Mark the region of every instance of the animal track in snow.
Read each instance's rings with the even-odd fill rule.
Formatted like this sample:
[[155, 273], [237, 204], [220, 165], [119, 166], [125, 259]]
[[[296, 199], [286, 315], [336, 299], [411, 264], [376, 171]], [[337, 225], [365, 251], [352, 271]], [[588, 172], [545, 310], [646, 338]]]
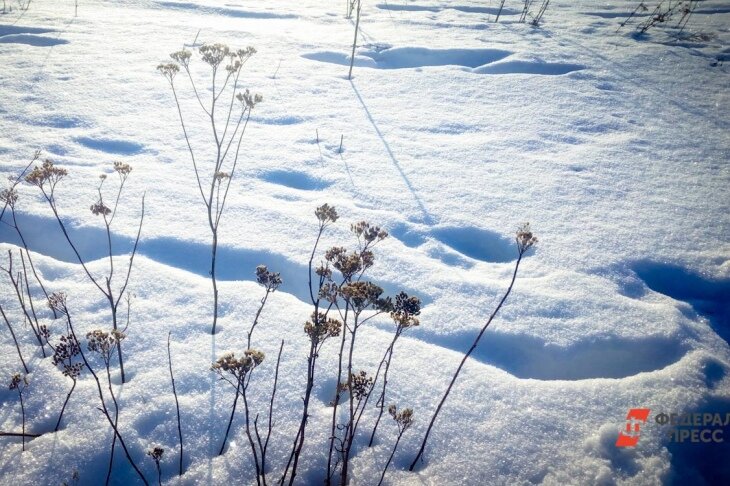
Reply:
[[275, 170], [264, 173], [259, 178], [270, 183], [284, 186], [295, 189], [307, 191], [321, 190], [331, 185], [329, 182], [319, 179], [314, 178], [305, 173], [293, 171], [281, 170]]
[[[717, 333], [726, 341], [730, 342], [730, 279], [712, 279], [697, 272], [677, 265], [646, 260], [641, 260], [630, 265], [633, 271], [643, 282], [648, 288], [677, 300], [686, 302], [691, 305], [695, 312], [707, 318]], [[630, 296], [639, 297], [635, 289], [625, 287], [624, 291]]]
[[303, 123], [305, 120], [305, 118], [300, 116], [286, 115], [281, 116], [276, 116], [264, 117], [252, 116], [251, 119], [254, 122], [262, 124], [271, 125], [293, 125]]
[[[423, 228], [412, 225], [402, 225], [391, 228], [390, 233], [407, 246], [414, 248], [419, 247], [431, 240], [436, 242], [459, 254], [474, 260], [496, 263], [503, 263], [512, 261], [517, 258], [517, 252], [514, 241], [495, 232], [483, 229], [472, 227], [440, 226]], [[448, 251], [432, 251], [431, 256], [440, 259], [446, 264], [451, 265], [469, 266], [469, 262]]]
[[144, 150], [144, 146], [138, 143], [129, 141], [101, 138], [83, 137], [79, 137], [74, 140], [80, 144], [88, 148], [98, 151], [121, 155], [132, 155], [140, 153]]

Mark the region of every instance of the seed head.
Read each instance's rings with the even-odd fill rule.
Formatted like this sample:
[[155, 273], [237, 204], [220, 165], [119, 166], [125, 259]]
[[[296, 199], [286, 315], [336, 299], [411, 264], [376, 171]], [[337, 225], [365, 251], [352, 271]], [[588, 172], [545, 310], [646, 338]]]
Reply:
[[315, 214], [317, 218], [323, 226], [328, 223], [334, 223], [339, 217], [335, 208], [325, 203], [325, 204], [315, 209]]
[[95, 215], [101, 215], [106, 216], [110, 214], [111, 214], [111, 210], [100, 200], [94, 204], [90, 207], [91, 212]]
[[527, 250], [536, 244], [538, 240], [533, 234], [530, 227], [530, 223], [525, 223], [519, 227], [516, 236], [516, 241], [520, 255], [524, 254]]
[[256, 269], [256, 275], [257, 281], [260, 285], [264, 286], [267, 290], [272, 292], [278, 289], [278, 288], [283, 282], [278, 272], [270, 272], [266, 265], [259, 265]]
[[13, 188], [8, 188], [0, 191], [0, 201], [5, 203], [13, 209], [18, 198], [18, 192]]

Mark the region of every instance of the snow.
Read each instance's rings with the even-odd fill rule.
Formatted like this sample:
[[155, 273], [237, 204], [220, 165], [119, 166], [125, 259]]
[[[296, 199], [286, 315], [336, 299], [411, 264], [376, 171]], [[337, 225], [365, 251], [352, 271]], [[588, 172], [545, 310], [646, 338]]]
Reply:
[[[386, 227], [391, 236], [376, 247], [376, 264], [368, 274], [391, 295], [401, 289], [422, 299], [421, 327], [405, 333], [396, 345], [389, 389], [394, 403], [415, 409], [415, 425], [405, 433], [385, 480], [391, 484], [643, 484], [727, 481], [727, 444], [673, 444], [653, 421], [644, 427], [638, 447], [621, 449], [613, 445], [631, 407], [646, 407], [657, 413], [730, 412], [730, 320], [730, 230], [728, 106], [728, 9], [721, 0], [701, 1], [687, 29], [696, 36], [677, 42], [661, 27], [637, 38], [631, 24], [615, 32], [637, 2], [551, 1], [541, 28], [518, 23], [522, 2], [507, 2], [496, 25], [497, 1], [364, 3], [352, 82], [346, 79], [354, 25], [344, 18], [344, 2], [90, 0], [81, 2], [75, 18], [73, 2], [33, 1], [28, 10], [0, 14], [0, 176], [19, 175], [36, 149], [70, 173], [57, 189], [60, 213], [95, 276], [107, 270], [104, 227], [86, 208], [95, 202], [98, 177], [117, 159], [133, 166], [114, 225], [115, 264], [124, 266], [133, 243], [145, 193], [145, 220], [131, 281], [131, 326], [123, 347], [130, 381], [122, 386], [115, 368], [115, 393], [119, 396], [121, 433], [149, 481], [157, 474], [145, 451], [155, 445], [163, 446], [162, 477], [167, 484], [252, 484], [255, 479], [241, 412], [237, 416], [227, 452], [217, 456], [235, 392], [210, 371], [211, 362], [228, 350], [240, 354], [264, 290], [254, 282], [259, 263], [281, 273], [285, 284], [270, 297], [252, 340], [267, 356], [250, 383], [253, 411], [266, 416], [278, 347], [285, 340], [269, 455], [271, 481], [277, 480], [297, 429], [306, 374], [307, 338], [301, 328], [308, 315], [307, 263], [317, 228], [313, 209], [326, 202], [336, 207], [342, 218], [325, 233], [321, 247], [356, 244], [348, 225], [361, 219]], [[212, 298], [208, 270], [210, 235], [170, 89], [154, 67], [194, 40], [258, 49], [243, 71], [243, 86], [265, 96], [250, 118], [220, 235], [221, 331], [210, 336]], [[52, 431], [70, 382], [40, 352], [23, 321], [8, 278], [1, 274], [0, 303], [12, 319], [32, 375], [26, 399], [27, 429], [43, 435], [21, 447], [20, 440], [0, 437], [0, 484], [60, 484], [78, 469], [81, 484], [99, 484], [106, 473], [111, 435], [88, 372], [80, 380], [59, 432]], [[17, 220], [33, 252], [33, 260], [49, 291], [66, 291], [79, 335], [110, 324], [108, 305], [82, 271], [36, 188], [21, 184]], [[298, 484], [323, 482], [338, 347], [330, 341], [321, 352]], [[528, 220], [541, 241], [522, 261], [513, 293], [465, 367], [437, 421], [421, 468], [407, 472], [431, 415], [464, 353], [507, 287], [515, 263], [514, 230]], [[352, 460], [352, 484], [376, 484], [398, 431], [387, 416], [375, 447], [358, 437]], [[379, 317], [361, 329], [354, 367], [374, 372], [393, 334], [392, 321]], [[209, 157], [209, 132], [192, 92], [180, 77], [179, 93], [194, 147]], [[185, 476], [177, 477], [177, 432], [166, 355], [169, 330], [185, 439]], [[4, 385], [0, 391], [0, 431], [18, 431], [21, 425], [18, 397]], [[3, 322], [0, 333], [0, 383], [21, 369], [17, 354]], [[116, 453], [112, 484], [136, 484], [138, 479], [122, 454]], [[20, 243], [12, 228], [0, 223], [0, 266]], [[65, 326], [42, 312], [57, 337]], [[374, 407], [363, 418], [368, 425], [376, 415]]]

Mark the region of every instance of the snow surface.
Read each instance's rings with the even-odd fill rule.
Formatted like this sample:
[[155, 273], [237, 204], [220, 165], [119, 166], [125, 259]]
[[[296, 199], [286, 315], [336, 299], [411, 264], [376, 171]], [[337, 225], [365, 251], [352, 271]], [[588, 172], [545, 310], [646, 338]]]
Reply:
[[[354, 25], [344, 18], [345, 2], [83, 0], [75, 18], [73, 1], [35, 0], [27, 10], [0, 15], [0, 174], [17, 176], [37, 148], [71, 173], [58, 189], [59, 208], [94, 272], [105, 272], [104, 235], [98, 219], [85, 209], [95, 201], [96, 177], [118, 159], [134, 166], [115, 226], [115, 248], [126, 255], [135, 235], [141, 195], [147, 193], [142, 243], [132, 276], [132, 323], [124, 345], [130, 382], [117, 388], [122, 434], [148, 479], [154, 478], [154, 464], [143, 453], [153, 445], [163, 446], [162, 477], [168, 484], [251, 484], [255, 479], [240, 413], [228, 452], [216, 456], [234, 393], [208, 370], [212, 361], [227, 350], [240, 352], [263, 290], [253, 280], [258, 263], [281, 272], [286, 284], [270, 298], [253, 341], [268, 356], [250, 385], [254, 410], [265, 415], [279, 341], [285, 339], [270, 458], [274, 479], [298, 426], [309, 345], [301, 326], [308, 316], [306, 266], [316, 230], [313, 208], [328, 201], [342, 217], [325, 235], [323, 246], [354, 243], [348, 223], [363, 220], [385, 226], [392, 235], [379, 246], [371, 276], [389, 292], [405, 289], [423, 299], [422, 325], [397, 343], [390, 387], [393, 402], [415, 408], [415, 426], [405, 434], [386, 479], [392, 484], [602, 484], [711, 483], [728, 479], [727, 445], [671, 445], [658, 427], [646, 428], [637, 448], [617, 449], [613, 444], [631, 406], [675, 413], [699, 411], [729, 413], [730, 202], [728, 52], [730, 10], [721, 0], [703, 0], [687, 28], [693, 39], [677, 41], [661, 28], [637, 38], [631, 26], [615, 31], [638, 2], [552, 1], [540, 29], [519, 23], [520, 1], [507, 2], [499, 23], [492, 23], [499, 2], [419, 0], [364, 4], [353, 79], [346, 78]], [[207, 266], [210, 237], [169, 87], [154, 67], [170, 53], [197, 40], [258, 48], [244, 70], [244, 85], [265, 96], [251, 118], [221, 231], [221, 319], [217, 336], [208, 334], [212, 301]], [[28, 443], [24, 454], [19, 440], [0, 437], [0, 484], [60, 484], [78, 469], [81, 484], [100, 484], [106, 472], [111, 434], [88, 373], [78, 386], [60, 432], [50, 434], [69, 383], [35, 347], [4, 277], [0, 301], [16, 323], [31, 371], [26, 413], [28, 431], [44, 434]], [[66, 292], [80, 332], [110, 326], [108, 308], [80, 269], [36, 189], [21, 184], [18, 211], [37, 266], [49, 290]], [[407, 472], [433, 410], [463, 354], [508, 284], [516, 255], [512, 239], [516, 226], [530, 220], [541, 242], [523, 262], [513, 294], [465, 368], [437, 422], [421, 469]], [[336, 346], [329, 342], [322, 354], [299, 479], [302, 484], [321, 483], [336, 368]], [[360, 437], [352, 463], [352, 484], [375, 484], [395, 440], [396, 428], [388, 419], [372, 449]], [[392, 334], [392, 323], [381, 318], [364, 327], [354, 366], [373, 372]], [[186, 446], [186, 474], [177, 478], [175, 412], [164, 348], [170, 329]], [[180, 88], [194, 145], [205, 146], [209, 132], [188, 89]], [[18, 431], [21, 424], [17, 397], [4, 386], [0, 393], [0, 431]], [[0, 333], [0, 376], [4, 381], [21, 368], [5, 325]], [[121, 454], [116, 455], [113, 485], [139, 481]], [[19, 241], [4, 223], [0, 227], [0, 265]]]

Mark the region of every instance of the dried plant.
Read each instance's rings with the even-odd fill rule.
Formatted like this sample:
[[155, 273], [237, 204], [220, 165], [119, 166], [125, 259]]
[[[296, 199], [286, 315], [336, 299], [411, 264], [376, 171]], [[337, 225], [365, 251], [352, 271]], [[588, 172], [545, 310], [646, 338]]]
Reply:
[[[61, 409], [54, 431], [58, 431], [60, 427], [63, 415], [67, 405], [76, 386], [78, 378], [81, 374], [84, 366], [83, 362], [78, 361], [80, 354], [80, 344], [70, 332], [68, 335], [62, 335], [58, 343], [54, 346], [53, 364], [61, 370], [64, 376], [71, 378], [72, 382], [72, 386], [66, 397]], [[54, 294], [54, 298], [58, 298], [58, 294]]]
[[47, 357], [45, 347], [47, 343], [48, 334], [48, 330], [40, 324], [35, 309], [29, 283], [27, 269], [22, 251], [19, 251], [22, 263], [22, 271], [16, 271], [14, 267], [12, 250], [8, 250], [8, 266], [0, 268], [8, 277], [14, 290], [15, 297], [22, 311], [24, 318], [24, 323], [29, 325], [41, 350], [43, 357]]
[[381, 393], [375, 405], [379, 408], [379, 413], [372, 431], [368, 446], [372, 446], [385, 406], [388, 378], [394, 348], [396, 342], [403, 332], [414, 327], [418, 326], [420, 322], [417, 316], [420, 315], [421, 307], [421, 301], [416, 297], [410, 296], [404, 292], [400, 292], [396, 297], [390, 315], [396, 325], [396, 329], [392, 340], [385, 352], [376, 372], [375, 377], [376, 383], [380, 374], [380, 370], [384, 368]]
[[161, 473], [160, 462], [162, 457], [164, 453], [164, 449], [160, 447], [153, 447], [145, 453], [154, 461], [157, 473], [158, 479], [158, 485], [161, 486]]
[[258, 413], [254, 420], [254, 429], [258, 444], [261, 458], [260, 460], [261, 480], [264, 486], [267, 484], [266, 477], [266, 463], [268, 447], [273, 428], [273, 408], [278, 384], [279, 370], [284, 344], [284, 340], [282, 340], [278, 354], [277, 359], [272, 390], [269, 406], [267, 427], [267, 431], [264, 439], [263, 440], [258, 428]]
[[[253, 109], [262, 99], [261, 95], [238, 90], [239, 79], [244, 65], [257, 51], [252, 47], [234, 50], [223, 44], [204, 44], [198, 50], [201, 60], [210, 67], [211, 96], [209, 103], [204, 103], [191, 73], [192, 52], [184, 49], [170, 54], [173, 63], [162, 63], [156, 68], [169, 82], [173, 94], [186, 143], [191, 159], [198, 188], [207, 212], [207, 218], [212, 237], [210, 275], [213, 288], [213, 316], [211, 334], [215, 334], [219, 309], [219, 299], [216, 275], [216, 261], [221, 218], [224, 212], [231, 183], [237, 167], [242, 140]], [[208, 171], [199, 166], [186, 127], [180, 102], [178, 98], [175, 80], [181, 69], [186, 74], [199, 105], [211, 125], [212, 137], [216, 155]], [[223, 75], [222, 85], [217, 85], [218, 77]], [[223, 117], [215, 116], [219, 108]], [[227, 91], [229, 94], [220, 99]]]
[[[122, 280], [116, 292], [112, 286], [115, 270], [111, 228], [126, 181], [132, 169], [128, 164], [119, 162], [113, 163], [113, 170], [118, 176], [119, 181], [112, 208], [107, 207], [104, 201], [102, 188], [107, 176], [102, 174], [97, 190], [99, 200], [90, 207], [93, 214], [102, 217], [105, 229], [107, 243], [109, 267], [108, 273], [102, 278], [92, 275], [69, 234], [65, 224], [59, 214], [55, 193], [57, 185], [68, 175], [67, 171], [54, 165], [52, 161], [46, 159], [41, 166], [36, 166], [25, 178], [26, 182], [39, 188], [54, 215], [67, 242], [73, 251], [88, 278], [103, 295], [109, 306], [111, 314], [113, 331], [118, 331], [120, 327], [118, 312], [120, 304], [127, 290], [140, 238], [145, 212], [145, 196], [142, 197], [141, 214], [137, 233], [126, 270], [122, 275]], [[122, 383], [126, 383], [121, 341], [117, 341], [117, 354]]]
[[357, 5], [356, 10], [356, 19], [354, 31], [354, 38], [352, 48], [350, 65], [348, 75], [348, 80], [351, 80], [354, 63], [354, 59], [358, 36], [361, 13], [361, 0], [351, 0], [351, 4], [348, 15], [348, 18], [350, 18], [354, 7], [355, 1]]
[[534, 26], [539, 26], [546, 11], [549, 4], [550, 0], [543, 0], [537, 12], [533, 16], [531, 23]]
[[232, 412], [219, 454], [223, 453], [228, 435], [230, 431], [236, 408], [236, 404], [239, 396], [243, 397], [244, 407], [246, 434], [253, 454], [256, 471], [257, 484], [262, 484], [262, 472], [259, 453], [251, 431], [249, 403], [246, 393], [251, 379], [251, 372], [264, 361], [264, 353], [254, 349], [247, 349], [241, 358], [237, 359], [233, 353], [227, 353], [218, 359], [211, 368], [220, 378], [233, 386], [236, 391]]
[[647, 12], [648, 8], [643, 1], [639, 2], [635, 8], [628, 17], [621, 22], [615, 32], [617, 32], [631, 21], [637, 13], [642, 12]]
[[[374, 264], [375, 258], [372, 248], [387, 237], [388, 233], [377, 226], [362, 221], [351, 225], [351, 230], [358, 242], [358, 250], [350, 252], [341, 247], [334, 247], [325, 252], [326, 266], [332, 265], [341, 274], [341, 283], [337, 284], [333, 281], [331, 272], [327, 277], [327, 282], [321, 286], [321, 293], [331, 305], [336, 308], [344, 324], [344, 330], [339, 348], [337, 382], [342, 383], [343, 374], [350, 380], [353, 375], [353, 355], [356, 341], [357, 331], [364, 323], [382, 313], [392, 311], [392, 301], [388, 298], [381, 298], [382, 288], [370, 282], [362, 281], [365, 272]], [[349, 381], [345, 387], [337, 387], [333, 403], [326, 484], [330, 484], [338, 466], [340, 466], [340, 481], [343, 485], [347, 480], [350, 452], [362, 410], [358, 410], [353, 394], [349, 394], [347, 420], [343, 423], [338, 425], [338, 409], [343, 391], [351, 389]], [[376, 311], [363, 320], [361, 315], [366, 310]], [[337, 448], [339, 453], [339, 460], [333, 464], [333, 453]], [[369, 398], [369, 394], [364, 400], [365, 405]], [[342, 436], [337, 435], [338, 430]]]
[[283, 283], [279, 273], [272, 272], [264, 265], [259, 265], [256, 269], [256, 280], [265, 290], [265, 296], [260, 300], [260, 305], [256, 313], [251, 327], [247, 334], [247, 348], [250, 348], [252, 334], [256, 326], [270, 294], [276, 291], [282, 283]]
[[[322, 346], [329, 338], [338, 336], [341, 331], [342, 323], [327, 316], [333, 305], [322, 294], [323, 285], [331, 279], [332, 273], [328, 266], [321, 264], [314, 270], [313, 263], [320, 241], [325, 229], [338, 220], [339, 216], [335, 208], [326, 203], [316, 208], [314, 213], [318, 223], [318, 232], [310, 256], [308, 264], [308, 284], [310, 297], [314, 310], [311, 315], [311, 319], [304, 324], [304, 332], [309, 337], [310, 345], [307, 361], [307, 376], [301, 420], [283, 473], [279, 483], [283, 485], [289, 473], [289, 485], [293, 484], [297, 471], [298, 463], [304, 443], [307, 423], [309, 406], [314, 383], [317, 359]], [[317, 275], [318, 281], [313, 284], [313, 275]], [[320, 311], [320, 306], [324, 306], [324, 312]]]
[[23, 394], [29, 385], [28, 376], [20, 373], [15, 373], [11, 378], [9, 386], [9, 390], [15, 390], [18, 394], [21, 408], [22, 420], [22, 450], [25, 451], [25, 410]]
[[[694, 11], [699, 4], [699, 0], [681, 0], [677, 1], [667, 0], [661, 0], [656, 6], [648, 17], [642, 22], [637, 25], [636, 30], [638, 34], [644, 34], [654, 27], [661, 25], [669, 25], [676, 16], [680, 16], [679, 20], [673, 24], [673, 28], [678, 29], [676, 36], [680, 36], [686, 27]], [[644, 4], [643, 11], [649, 11]], [[629, 19], [620, 26], [625, 26]]]
[[179, 476], [182, 476], [183, 472], [183, 458], [184, 448], [182, 430], [180, 409], [178, 397], [174, 378], [172, 360], [170, 346], [171, 330], [168, 334], [167, 346], [169, 370], [173, 394], [175, 400], [178, 436], [180, 445], [179, 464]]
[[[108, 390], [114, 406], [114, 420], [113, 427], [116, 429], [118, 425], [119, 409], [119, 405], [113, 390], [110, 367], [113, 356], [115, 352], [119, 347], [120, 343], [126, 336], [123, 332], [115, 330], [108, 332], [101, 330], [94, 330], [86, 334], [87, 342], [87, 349], [99, 355], [104, 363], [106, 371]], [[117, 438], [114, 434], [112, 442], [110, 458], [106, 481], [106, 485], [110, 482], [113, 466], [115, 449]]]
[[389, 415], [390, 415], [396, 424], [398, 429], [398, 435], [391, 453], [384, 467], [378, 486], [380, 486], [383, 482], [388, 468], [396, 452], [403, 434], [409, 429], [413, 421], [413, 410], [410, 408], [403, 409], [398, 412], [396, 405], [392, 404], [388, 408]]
[[498, 21], [504, 6], [505, 2], [505, 0], [501, 0], [500, 3], [494, 22], [497, 23]]
[[[16, 232], [24, 249], [32, 272], [36, 281], [43, 293], [45, 298], [48, 299], [48, 294], [42, 281], [37, 274], [28, 246], [18, 222], [16, 212], [16, 206], [19, 196], [16, 187], [23, 181], [26, 174], [30, 168], [40, 157], [41, 151], [36, 151], [30, 161], [17, 177], [8, 178], [11, 183], [9, 187], [0, 192], [0, 200], [4, 203], [2, 211], [0, 213], [0, 222], [4, 222], [13, 228]], [[2, 220], [8, 208], [10, 208], [11, 218], [12, 222], [6, 222]], [[25, 277], [26, 285], [28, 282], [27, 271]], [[30, 294], [29, 286], [28, 293]], [[57, 317], [54, 313], [54, 318]]]
[[0, 305], [0, 312], [7, 327], [10, 332], [18, 354], [21, 363], [26, 374], [30, 373], [28, 367], [22, 354], [20, 346], [13, 328], [6, 314], [3, 309], [2, 305]]
[[[118, 404], [112, 390], [109, 372], [109, 367], [107, 363], [111, 361], [116, 342], [123, 339], [121, 334], [117, 332], [106, 333], [102, 331], [93, 331], [89, 334], [93, 339], [93, 343], [89, 343], [89, 349], [99, 353], [105, 361], [110, 392], [117, 412], [113, 418], [107, 406], [100, 380], [97, 373], [91, 365], [82, 347], [79, 347], [79, 353], [85, 367], [94, 379], [101, 406], [100, 410], [104, 415], [114, 432], [115, 442], [118, 441], [129, 463], [144, 484], [148, 486], [149, 484], [144, 475], [135, 463], [119, 430], [117, 421], [118, 415]], [[49, 296], [48, 305], [60, 315], [65, 317], [68, 330], [73, 340], [79, 343], [73, 324], [71, 313], [68, 307], [66, 294], [61, 293], [54, 293]], [[107, 483], [110, 477], [107, 473]]]
[[538, 240], [532, 232], [529, 223], [525, 223], [519, 227], [516, 233], [515, 239], [518, 255], [510, 283], [506, 291], [480, 331], [477, 335], [468, 351], [464, 355], [434, 413], [431, 419], [417, 454], [410, 466], [409, 470], [413, 470], [421, 458], [423, 454], [433, 426], [461, 371], [467, 360], [476, 348], [485, 332], [504, 304], [511, 292], [515, 282], [519, 266], [526, 252], [536, 244]]

